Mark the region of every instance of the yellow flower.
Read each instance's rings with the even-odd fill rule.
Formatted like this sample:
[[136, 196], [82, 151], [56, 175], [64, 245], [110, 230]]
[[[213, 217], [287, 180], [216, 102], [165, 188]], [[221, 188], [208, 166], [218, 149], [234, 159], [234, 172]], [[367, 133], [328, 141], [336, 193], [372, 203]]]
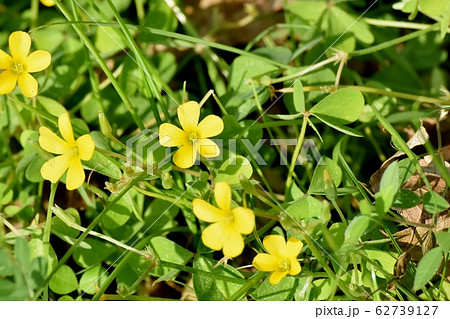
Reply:
[[0, 75], [0, 94], [8, 94], [14, 89], [17, 82], [23, 94], [27, 97], [33, 97], [37, 95], [38, 89], [38, 83], [30, 73], [38, 72], [47, 68], [51, 62], [51, 56], [49, 52], [42, 50], [38, 50], [30, 54], [31, 39], [27, 32], [15, 31], [9, 37], [9, 45], [11, 56], [6, 53], [2, 50], [0, 50], [0, 68], [5, 70]]
[[55, 6], [55, 4], [54, 0], [40, 0], [41, 3], [46, 6], [49, 7]]
[[220, 154], [220, 150], [216, 143], [208, 138], [218, 135], [223, 131], [224, 125], [220, 117], [213, 115], [209, 115], [203, 119], [200, 123], [198, 123], [200, 115], [200, 106], [197, 102], [191, 101], [179, 106], [177, 110], [179, 120], [183, 130], [169, 123], [163, 123], [159, 128], [159, 136], [160, 144], [166, 147], [181, 146], [174, 155], [173, 161], [179, 168], [188, 168], [194, 165], [199, 153], [206, 158], [215, 157]]
[[269, 282], [274, 285], [280, 282], [287, 274], [292, 275], [297, 275], [301, 270], [301, 266], [297, 259], [297, 256], [300, 252], [303, 246], [302, 242], [295, 238], [290, 238], [286, 244], [284, 237], [280, 235], [269, 235], [264, 238], [263, 243], [264, 247], [270, 254], [260, 253], [253, 259], [253, 264], [257, 270], [268, 272], [273, 272], [269, 278]]
[[67, 170], [66, 184], [67, 190], [73, 190], [81, 186], [85, 179], [85, 174], [80, 160], [87, 161], [91, 159], [95, 149], [95, 145], [92, 137], [88, 134], [83, 135], [76, 140], [74, 139], [72, 127], [69, 115], [67, 112], [58, 117], [58, 126], [61, 134], [64, 140], [59, 137], [49, 129], [43, 126], [39, 129], [40, 136], [39, 143], [42, 148], [46, 151], [60, 155], [51, 159], [44, 164], [41, 169], [41, 174], [43, 178], [55, 184]]
[[203, 230], [202, 235], [203, 243], [208, 247], [215, 250], [222, 250], [225, 256], [231, 258], [235, 257], [241, 254], [244, 248], [244, 242], [241, 234], [247, 235], [251, 233], [255, 225], [255, 217], [252, 210], [244, 207], [238, 207], [231, 209], [231, 190], [229, 185], [225, 182], [220, 182], [215, 185], [214, 194], [218, 208], [201, 199], [194, 199], [193, 204], [193, 212], [199, 219], [213, 224], [210, 225]]

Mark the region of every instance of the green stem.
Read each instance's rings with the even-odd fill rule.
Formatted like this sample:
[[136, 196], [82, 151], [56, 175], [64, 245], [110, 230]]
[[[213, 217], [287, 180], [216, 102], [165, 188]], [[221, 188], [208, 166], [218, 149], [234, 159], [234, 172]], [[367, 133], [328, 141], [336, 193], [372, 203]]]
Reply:
[[[144, 171], [134, 179], [125, 187], [119, 193], [114, 199], [107, 203], [107, 204], [103, 210], [91, 223], [86, 229], [86, 231], [80, 235], [74, 243], [59, 261], [57, 265], [47, 277], [44, 282], [40, 285], [39, 289], [36, 295], [38, 296], [40, 295], [40, 291], [44, 285], [46, 285], [61, 266], [63, 266], [70, 257], [81, 242], [85, 240], [91, 230], [96, 226], [97, 226], [111, 208], [138, 182], [146, 176], [146, 172]], [[48, 206], [51, 207], [51, 205]]]
[[30, 29], [31, 29], [35, 28], [38, 24], [39, 10], [39, 0], [32, 0], [31, 3], [31, 9], [30, 7], [31, 14], [31, 18]]
[[444, 260], [444, 266], [442, 271], [441, 280], [440, 279], [438, 294], [436, 300], [440, 301], [439, 300], [442, 290], [443, 286], [443, 282], [444, 282], [447, 269], [447, 266], [449, 258], [449, 253], [445, 253]]
[[317, 249], [312, 239], [308, 233], [304, 232], [304, 236], [303, 237], [306, 243], [310, 249], [313, 255], [314, 255], [321, 266], [325, 271], [328, 274], [329, 278], [336, 282], [338, 286], [347, 296], [351, 297], [352, 295], [349, 291], [347, 287], [339, 280], [323, 258], [319, 251]]
[[226, 300], [231, 301], [235, 301], [240, 299], [245, 294], [246, 294], [249, 289], [255, 286], [260, 280], [266, 276], [267, 276], [267, 272], [264, 272], [256, 271], [253, 276], [246, 280], [245, 284], [231, 296]]
[[174, 198], [156, 193], [148, 191], [136, 186], [134, 189], [135, 190], [144, 195], [153, 198], [157, 198], [174, 204], [178, 206], [183, 208], [185, 207], [192, 208], [192, 203], [188, 201], [179, 199], [178, 198]]
[[[421, 30], [429, 28], [431, 26], [428, 24], [426, 24], [410, 22], [401, 21], [385, 20], [379, 19], [365, 18], [364, 21], [369, 24], [371, 25], [385, 27], [401, 28]], [[450, 33], [450, 27], [448, 30], [447, 28], [447, 33]]]
[[345, 217], [342, 211], [334, 198], [332, 198], [331, 201], [334, 207], [338, 213], [342, 221], [345, 226], [346, 228], [347, 226], [347, 222]]
[[369, 48], [355, 51], [349, 53], [349, 57], [361, 56], [374, 53], [383, 50], [387, 48], [407, 41], [418, 37], [436, 29], [439, 29], [440, 25], [440, 21], [422, 30], [416, 31], [404, 36], [393, 39], [394, 40], [387, 41], [378, 45], [373, 46]]
[[[52, 219], [52, 209], [51, 209], [54, 205], [54, 200], [58, 184], [58, 182], [56, 183], [52, 183], [51, 186], [48, 206], [47, 213], [47, 217], [45, 223], [43, 237], [44, 259], [45, 257], [48, 261], [49, 256], [50, 246], [50, 239]], [[44, 291], [44, 293], [43, 300], [47, 301], [48, 299], [48, 285], [46, 285]]]
[[306, 131], [307, 126], [308, 124], [307, 119], [308, 121], [308, 115], [306, 112], [303, 117], [302, 126], [292, 158], [289, 169], [287, 177], [286, 184], [285, 197], [288, 193], [289, 194], [292, 182], [293, 173], [297, 162], [298, 157], [302, 148]]
[[[95, 58], [98, 64], [99, 64], [103, 71], [109, 79], [124, 103], [131, 115], [140, 130], [144, 130], [145, 127], [140, 117], [139, 117], [129, 99], [116, 80], [98, 51], [83, 31], [79, 25], [74, 23], [72, 26], [78, 35]], [[74, 18], [63, 4], [59, 1], [55, 1], [55, 3], [58, 8], [63, 14], [69, 22], [73, 22]]]
[[[165, 90], [169, 96], [173, 99], [176, 104], [180, 104], [174, 99], [173, 95], [174, 95], [170, 88], [165, 84], [163, 88], [163, 81], [159, 77], [157, 72], [154, 68], [150, 66], [149, 62], [145, 59], [141, 51], [135, 42], [122, 18], [112, 2], [112, 0], [107, 0], [108, 4], [112, 11], [123, 32], [128, 43], [136, 58], [136, 62], [141, 69], [145, 74], [145, 79], [154, 97], [161, 103], [163, 103], [161, 94], [160, 89]], [[168, 112], [167, 107], [162, 106], [162, 110], [166, 118], [166, 121], [170, 121], [170, 116]], [[155, 116], [157, 116], [160, 114], [156, 111]], [[159, 88], [155, 86], [159, 86]]]
[[135, 0], [135, 4], [137, 16], [138, 17], [139, 25], [144, 25], [145, 21], [145, 11], [143, 3], [143, 0]]

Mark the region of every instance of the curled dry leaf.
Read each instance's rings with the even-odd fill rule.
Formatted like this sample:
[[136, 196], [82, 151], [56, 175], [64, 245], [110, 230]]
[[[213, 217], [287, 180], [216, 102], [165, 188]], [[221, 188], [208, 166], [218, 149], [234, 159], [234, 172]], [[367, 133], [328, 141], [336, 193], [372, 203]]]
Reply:
[[[429, 237], [430, 230], [438, 232], [443, 231], [447, 231], [450, 226], [450, 210], [448, 209], [437, 215], [435, 227], [433, 224], [434, 215], [424, 209], [423, 204], [421, 203], [411, 208], [405, 209], [394, 209], [404, 218], [405, 222], [415, 223], [420, 225], [408, 227], [394, 234], [394, 236], [402, 249], [410, 254], [412, 261], [417, 261], [421, 259], [424, 253], [433, 248], [437, 244]], [[439, 150], [444, 160], [445, 167], [450, 171], [450, 164], [446, 161], [450, 161], [450, 117], [447, 112], [442, 112], [439, 122], [433, 120], [427, 119], [416, 133], [411, 136], [407, 144], [412, 149], [414, 153], [420, 155], [425, 153], [424, 142], [429, 140], [437, 150], [439, 145], [443, 145]], [[427, 155], [419, 159], [419, 163], [433, 191], [442, 196], [450, 203], [450, 195], [447, 191], [447, 186], [444, 179], [440, 176], [439, 172], [432, 160], [431, 156]], [[428, 191], [427, 187], [417, 171], [400, 187], [415, 192], [419, 197], [423, 197]], [[381, 178], [385, 170], [392, 162], [401, 160], [407, 156], [400, 151], [384, 162], [380, 169], [371, 177], [371, 185], [374, 192], [378, 192]], [[439, 132], [442, 134], [441, 142], [438, 142], [438, 136]]]

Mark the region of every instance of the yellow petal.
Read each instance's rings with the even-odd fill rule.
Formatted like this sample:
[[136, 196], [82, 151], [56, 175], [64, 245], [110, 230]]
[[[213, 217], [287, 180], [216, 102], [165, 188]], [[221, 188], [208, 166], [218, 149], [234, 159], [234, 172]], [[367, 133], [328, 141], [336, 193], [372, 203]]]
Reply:
[[48, 180], [53, 183], [56, 183], [61, 177], [67, 169], [69, 165], [69, 157], [66, 155], [61, 155], [51, 159], [42, 165], [41, 170], [41, 174], [44, 179]]
[[15, 87], [17, 82], [17, 74], [13, 72], [10, 70], [4, 70], [0, 75], [0, 94], [7, 94], [14, 90]]
[[194, 101], [190, 101], [183, 104], [178, 107], [177, 111], [179, 120], [182, 127], [184, 131], [189, 134], [196, 131], [200, 114], [200, 107], [198, 103]]
[[287, 274], [287, 271], [283, 272], [276, 271], [274, 272], [273, 272], [269, 279], [269, 282], [274, 285], [278, 284]]
[[223, 227], [220, 223], [214, 223], [204, 229], [201, 236], [202, 238], [203, 243], [208, 247], [214, 250], [221, 250], [224, 244]]
[[264, 247], [265, 247], [269, 254], [273, 255], [274, 257], [278, 257], [280, 256], [280, 252], [283, 252], [285, 248], [286, 244], [284, 239], [283, 236], [279, 235], [269, 235], [264, 238], [263, 243]]
[[224, 125], [223, 121], [220, 117], [213, 115], [209, 115], [203, 119], [198, 125], [197, 129], [197, 133], [198, 133], [200, 138], [206, 138], [215, 136], [220, 134], [223, 130], [224, 129]]
[[188, 141], [188, 137], [187, 133], [182, 130], [174, 125], [169, 123], [163, 123], [159, 128], [159, 140], [161, 145], [166, 147], [179, 146], [186, 144]]
[[95, 150], [95, 145], [94, 141], [90, 135], [89, 134], [85, 134], [77, 139], [76, 142], [79, 152], [79, 157], [81, 160], [88, 161], [91, 159]]
[[173, 161], [175, 165], [181, 168], [188, 168], [194, 165], [198, 155], [198, 153], [195, 145], [191, 143], [185, 143], [181, 148], [177, 150], [175, 154], [174, 153]]
[[264, 253], [259, 253], [253, 260], [253, 264], [255, 268], [261, 271], [269, 272], [274, 271], [278, 269], [277, 264], [277, 260], [274, 256]]
[[301, 269], [301, 268], [300, 264], [296, 258], [289, 258], [291, 265], [291, 267], [289, 271], [289, 275], [296, 275], [300, 273]]
[[75, 156], [72, 156], [69, 161], [69, 167], [66, 179], [66, 188], [69, 190], [73, 190], [79, 188], [83, 183], [85, 179], [85, 175], [81, 162], [79, 158]]
[[22, 92], [25, 96], [30, 98], [36, 96], [38, 92], [38, 84], [34, 77], [28, 73], [27, 72], [23, 72], [18, 75], [18, 85]]
[[207, 222], [212, 223], [216, 222], [220, 220], [224, 217], [224, 212], [202, 199], [197, 198], [192, 201], [193, 207], [193, 211], [196, 217], [201, 220]]
[[27, 57], [30, 49], [31, 43], [31, 39], [27, 32], [17, 31], [11, 34], [9, 38], [9, 45], [11, 54], [13, 59], [18, 62], [24, 62], [26, 57]]
[[55, 5], [55, 4], [54, 0], [40, 0], [42, 4], [48, 7], [56, 6]]
[[232, 210], [232, 212], [234, 216], [234, 221], [236, 230], [242, 234], [248, 235], [252, 232], [255, 226], [255, 216], [252, 210], [247, 208], [241, 207], [237, 207]]
[[214, 189], [214, 194], [217, 205], [219, 207], [223, 210], [228, 211], [230, 210], [230, 205], [232, 197], [231, 193], [231, 189], [229, 185], [225, 182], [219, 182], [215, 184]]
[[224, 256], [231, 258], [233, 258], [239, 256], [242, 252], [244, 248], [244, 243], [243, 239], [241, 235], [238, 231], [236, 231], [231, 227], [227, 227], [224, 231], [225, 239], [223, 245], [223, 252]]
[[285, 256], [296, 258], [300, 252], [303, 246], [303, 243], [299, 240], [296, 238], [292, 237], [288, 239], [285, 250], [283, 254]]
[[61, 114], [58, 119], [58, 126], [62, 136], [67, 142], [71, 143], [75, 142], [73, 134], [73, 131], [70, 119], [69, 112], [64, 112], [66, 113]]
[[39, 143], [42, 148], [47, 151], [51, 153], [58, 154], [62, 154], [66, 152], [69, 148], [70, 147], [68, 143], [63, 140], [54, 133], [49, 129], [43, 126], [39, 128], [40, 137], [39, 135]]
[[42, 50], [38, 50], [36, 51], [31, 53], [25, 60], [25, 64], [28, 72], [32, 73], [41, 71], [45, 69], [50, 65], [51, 61], [51, 55], [49, 52]]
[[199, 152], [203, 157], [208, 158], [216, 157], [220, 155], [220, 149], [216, 143], [209, 139], [204, 138], [206, 139], [197, 139], [195, 140], [195, 144], [197, 145]]
[[7, 53], [0, 49], [0, 69], [6, 70], [11, 68], [13, 63], [13, 60], [10, 55], [7, 54]]

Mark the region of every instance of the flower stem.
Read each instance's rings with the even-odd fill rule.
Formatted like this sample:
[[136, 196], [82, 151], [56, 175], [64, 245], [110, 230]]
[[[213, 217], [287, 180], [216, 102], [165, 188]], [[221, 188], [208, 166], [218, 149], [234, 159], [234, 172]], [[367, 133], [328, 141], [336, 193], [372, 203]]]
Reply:
[[[58, 182], [56, 183], [52, 183], [51, 186], [48, 206], [47, 213], [47, 217], [45, 223], [43, 237], [44, 258], [49, 259], [50, 243], [51, 226], [52, 220], [52, 208], [54, 205], [54, 200], [58, 184]], [[44, 291], [43, 300], [47, 301], [48, 299], [48, 284], [46, 284], [45, 287]]]
[[308, 117], [309, 116], [305, 113], [303, 117], [303, 120], [301, 129], [294, 152], [292, 158], [287, 177], [286, 184], [285, 197], [286, 195], [286, 198], [290, 191], [290, 189], [292, 185], [292, 178], [293, 174], [299, 154], [303, 145], [305, 135], [308, 122], [307, 123]]

